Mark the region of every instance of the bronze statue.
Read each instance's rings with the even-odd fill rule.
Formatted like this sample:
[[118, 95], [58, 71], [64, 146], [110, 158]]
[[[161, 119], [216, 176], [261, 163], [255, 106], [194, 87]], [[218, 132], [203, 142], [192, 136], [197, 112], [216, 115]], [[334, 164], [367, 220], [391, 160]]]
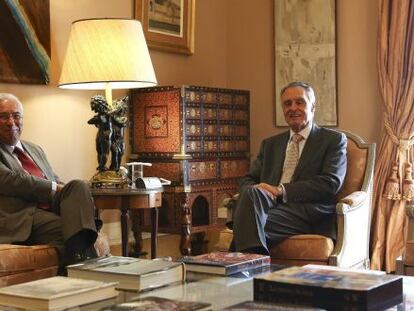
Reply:
[[110, 145], [111, 153], [111, 162], [110, 169], [115, 171], [119, 171], [121, 160], [125, 150], [124, 134], [124, 130], [127, 125], [128, 117], [127, 119], [128, 105], [128, 95], [114, 102], [114, 108], [110, 113], [112, 124], [111, 147]]
[[97, 170], [102, 172], [107, 170], [106, 164], [111, 145], [112, 128], [112, 124], [111, 117], [109, 113], [109, 106], [105, 98], [101, 95], [96, 95], [91, 98], [91, 103], [90, 103], [92, 111], [97, 112], [88, 122], [88, 124], [94, 124], [98, 129], [96, 140], [96, 148], [98, 155], [98, 165]]

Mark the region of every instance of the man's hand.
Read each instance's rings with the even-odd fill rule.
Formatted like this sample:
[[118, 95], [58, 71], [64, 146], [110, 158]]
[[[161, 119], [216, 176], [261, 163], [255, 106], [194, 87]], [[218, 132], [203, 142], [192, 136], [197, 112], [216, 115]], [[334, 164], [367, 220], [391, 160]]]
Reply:
[[56, 193], [60, 192], [63, 188], [64, 186], [64, 184], [57, 184]]
[[266, 192], [272, 199], [273, 200], [277, 198], [278, 196], [282, 195], [282, 191], [280, 186], [273, 186], [269, 184], [265, 183], [258, 183], [260, 184], [256, 184], [255, 187], [260, 189]]

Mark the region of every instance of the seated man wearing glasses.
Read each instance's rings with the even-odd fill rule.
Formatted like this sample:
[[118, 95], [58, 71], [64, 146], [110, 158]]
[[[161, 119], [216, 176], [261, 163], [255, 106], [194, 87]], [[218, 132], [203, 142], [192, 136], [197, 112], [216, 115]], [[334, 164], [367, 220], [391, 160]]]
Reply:
[[7, 243], [31, 245], [40, 244], [48, 244], [56, 247], [60, 257], [60, 265], [66, 265], [84, 259], [88, 256], [95, 256], [93, 245], [97, 237], [97, 232], [94, 217], [94, 205], [88, 185], [80, 180], [75, 180], [65, 184], [61, 183], [53, 171], [43, 150], [38, 146], [32, 143], [20, 140], [23, 124], [23, 106], [16, 96], [6, 93], [0, 93], [0, 243]]

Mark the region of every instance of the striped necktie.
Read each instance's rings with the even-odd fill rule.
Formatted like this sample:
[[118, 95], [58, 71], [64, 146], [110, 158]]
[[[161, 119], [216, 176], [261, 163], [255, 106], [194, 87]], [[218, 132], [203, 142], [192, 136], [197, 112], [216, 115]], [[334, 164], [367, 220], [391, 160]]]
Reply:
[[299, 158], [299, 142], [304, 138], [299, 134], [295, 133], [292, 137], [291, 142], [288, 146], [286, 151], [286, 155], [284, 163], [282, 176], [280, 182], [281, 183], [289, 183], [291, 180], [298, 162]]

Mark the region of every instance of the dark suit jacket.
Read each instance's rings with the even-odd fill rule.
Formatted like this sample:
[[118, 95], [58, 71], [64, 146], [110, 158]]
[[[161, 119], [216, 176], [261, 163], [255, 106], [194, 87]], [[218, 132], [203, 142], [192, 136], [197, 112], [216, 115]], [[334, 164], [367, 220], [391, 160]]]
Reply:
[[50, 203], [51, 197], [52, 181], [60, 181], [54, 173], [49, 163], [43, 150], [37, 145], [27, 142], [22, 141], [22, 145], [46, 176], [48, 179], [42, 179], [26, 174], [19, 163], [3, 144], [0, 144], [0, 243], [5, 243], [25, 241], [29, 236], [31, 231], [33, 220], [33, 216], [37, 203]]
[[[293, 207], [297, 205], [306, 206], [310, 222], [318, 222], [324, 214], [331, 214], [335, 213], [336, 195], [340, 189], [345, 178], [347, 162], [346, 151], [347, 140], [345, 134], [329, 129], [320, 127], [314, 124], [302, 152], [291, 182], [283, 185], [285, 189], [287, 197], [287, 204]], [[273, 185], [278, 185], [281, 177], [289, 135], [289, 131], [266, 139], [262, 142], [258, 156], [252, 165], [249, 172], [241, 181], [241, 186], [251, 185], [263, 182]], [[330, 230], [321, 230], [324, 234], [335, 238], [334, 226], [330, 226]]]

